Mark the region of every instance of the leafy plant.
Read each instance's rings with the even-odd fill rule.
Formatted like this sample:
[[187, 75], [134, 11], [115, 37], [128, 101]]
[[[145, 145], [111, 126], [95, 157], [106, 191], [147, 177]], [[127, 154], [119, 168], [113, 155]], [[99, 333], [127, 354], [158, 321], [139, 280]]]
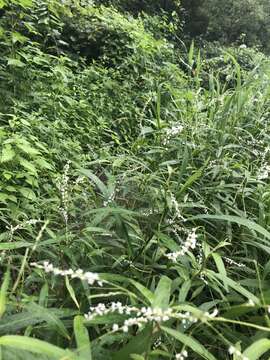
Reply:
[[178, 27], [167, 27], [171, 14], [133, 16], [107, 4], [47, 1], [28, 3], [4, 2], [1, 69], [1, 96], [0, 161], [1, 165], [0, 196], [1, 227], [0, 242], [1, 269], [0, 306], [0, 357], [6, 360], [35, 359], [141, 360], [160, 359], [261, 359], [269, 357], [269, 216], [269, 59], [254, 49], [234, 47], [227, 48], [207, 43], [198, 50], [196, 41], [184, 44], [179, 38]]

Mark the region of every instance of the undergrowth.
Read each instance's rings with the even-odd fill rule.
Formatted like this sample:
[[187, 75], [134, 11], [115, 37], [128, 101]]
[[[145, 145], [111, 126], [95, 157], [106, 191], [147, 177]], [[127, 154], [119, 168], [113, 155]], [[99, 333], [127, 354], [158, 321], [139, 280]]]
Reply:
[[253, 49], [212, 47], [206, 43], [200, 52], [193, 43], [187, 48], [182, 42], [178, 46], [150, 32], [158, 18], [143, 16], [135, 18], [107, 6], [84, 6], [45, 1], [12, 1], [8, 6], [2, 19], [0, 72], [1, 152], [0, 207], [1, 221], [0, 248], [2, 283], [0, 294], [0, 358], [4, 360], [21, 359], [141, 360], [145, 359], [222, 359], [247, 360], [266, 359], [270, 348], [269, 233], [269, 154], [269, 117], [270, 67], [268, 58]]

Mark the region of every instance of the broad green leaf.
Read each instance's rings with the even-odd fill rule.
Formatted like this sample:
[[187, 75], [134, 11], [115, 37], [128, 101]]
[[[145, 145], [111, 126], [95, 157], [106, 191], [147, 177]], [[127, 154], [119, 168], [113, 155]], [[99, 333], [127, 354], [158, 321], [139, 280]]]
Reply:
[[209, 276], [215, 277], [222, 281], [225, 280], [227, 285], [229, 286], [242, 295], [248, 299], [252, 300], [255, 304], [259, 304], [260, 302], [259, 298], [246, 289], [238, 283], [226, 276], [214, 272], [210, 270], [205, 270], [205, 273], [211, 275]]
[[191, 287], [192, 283], [190, 279], [186, 279], [188, 280], [184, 281], [179, 292], [179, 299], [178, 299], [180, 303], [186, 301], [186, 298], [189, 291]]
[[16, 42], [22, 43], [22, 44], [26, 42], [28, 39], [28, 38], [21, 34], [17, 32], [12, 32], [11, 36], [12, 40], [12, 41], [15, 45]]
[[212, 253], [212, 257], [213, 257], [220, 275], [222, 278], [223, 283], [226, 290], [228, 293], [228, 285], [226, 279], [227, 279], [227, 275], [225, 267], [221, 257], [218, 253]]
[[250, 312], [254, 312], [254, 309], [256, 309], [256, 307], [250, 305], [244, 304], [245, 305], [233, 306], [228, 307], [227, 311], [222, 314], [222, 317], [230, 319], [234, 319], [238, 317], [242, 316]]
[[192, 217], [188, 220], [202, 219], [227, 221], [236, 223], [244, 226], [259, 233], [268, 239], [268, 241], [262, 240], [264, 239], [259, 239], [269, 245], [270, 235], [270, 233], [265, 229], [261, 226], [250, 220], [243, 218], [235, 216], [229, 215], [199, 215], [197, 216]]
[[4, 146], [2, 150], [1, 158], [1, 162], [7, 162], [12, 160], [15, 156], [16, 155], [14, 151], [10, 145], [9, 144], [5, 146]]
[[68, 277], [66, 275], [65, 279], [65, 283], [68, 291], [72, 299], [76, 305], [79, 310], [80, 307], [78, 301], [77, 301], [75, 293], [72, 286], [69, 281]]
[[26, 198], [30, 200], [36, 200], [36, 196], [34, 192], [32, 192], [34, 191], [28, 188], [21, 187], [18, 189], [21, 194]]
[[0, 202], [6, 202], [4, 201], [8, 200], [9, 196], [9, 194], [4, 193], [0, 193]]
[[37, 175], [37, 170], [34, 164], [31, 162], [25, 159], [20, 157], [19, 160], [20, 165], [21, 165], [28, 171], [35, 175]]
[[[4, 315], [1, 320], [0, 325], [0, 333], [2, 334], [11, 333], [15, 333], [22, 329], [25, 329], [27, 326], [34, 325], [50, 321], [47, 316], [44, 317], [42, 313], [35, 311], [31, 311], [31, 307], [27, 307], [27, 311], [21, 313], [10, 315]], [[51, 308], [46, 311], [51, 313], [56, 317], [60, 318], [65, 317], [69, 317], [77, 314], [76, 311], [57, 309]]]
[[37, 354], [41, 354], [50, 356], [54, 359], [61, 359], [61, 358], [69, 360], [78, 359], [74, 354], [67, 350], [62, 349], [56, 346], [40, 340], [24, 336], [14, 335], [9, 335], [0, 337], [0, 346], [6, 346], [18, 349], [26, 350]]
[[155, 308], [168, 309], [171, 291], [172, 280], [165, 276], [162, 276], [158, 284], [154, 294], [154, 298], [152, 303], [152, 307]]
[[15, 203], [17, 203], [17, 198], [13, 195], [8, 195], [8, 198], [7, 199]]
[[8, 61], [8, 65], [10, 66], [21, 67], [25, 67], [23, 66], [27, 65], [18, 59], [15, 59], [9, 58]]
[[154, 357], [152, 358], [154, 359], [158, 359], [167, 360], [165, 359], [171, 360], [172, 356], [171, 358], [171, 353], [162, 350], [156, 349], [157, 350], [152, 350], [150, 353], [150, 358]]
[[52, 170], [53, 168], [53, 166], [44, 159], [40, 157], [35, 159], [35, 163], [41, 168], [46, 168], [44, 169]]
[[25, 8], [30, 7], [32, 7], [33, 3], [33, 0], [11, 0], [14, 2], [20, 5]]
[[16, 192], [17, 190], [18, 189], [12, 186], [7, 186], [6, 185], [5, 190], [11, 192]]
[[27, 154], [32, 156], [40, 154], [40, 152], [36, 149], [34, 148], [26, 142], [22, 141], [18, 141], [17, 143], [16, 141], [16, 146], [21, 150]]
[[130, 355], [133, 354], [137, 354], [139, 355], [145, 352], [147, 349], [151, 340], [152, 334], [152, 326], [148, 325], [145, 329], [136, 336], [133, 336], [131, 340], [120, 350], [113, 354], [112, 359], [113, 360], [130, 360]]
[[121, 214], [115, 214], [116, 224], [116, 232], [119, 237], [126, 240], [127, 247], [128, 253], [129, 256], [132, 257], [134, 256], [134, 252], [132, 244], [132, 240], [129, 234], [128, 227], [126, 221], [119, 215]]
[[107, 196], [108, 194], [108, 190], [107, 188], [101, 180], [94, 174], [89, 170], [85, 169], [81, 169], [80, 172], [84, 175], [88, 177], [97, 187], [103, 195], [103, 196]]
[[74, 329], [75, 337], [77, 345], [78, 352], [82, 360], [92, 360], [91, 347], [88, 331], [84, 325], [84, 317], [79, 315], [74, 318]]
[[183, 344], [190, 348], [196, 353], [202, 357], [207, 360], [217, 360], [203, 345], [191, 336], [186, 335], [180, 332], [173, 329], [162, 326], [161, 329], [179, 341]]
[[31, 352], [25, 350], [8, 347], [5, 347], [1, 346], [0, 348], [2, 351], [2, 359], [1, 356], [1, 352], [0, 355], [0, 360], [58, 360], [58, 359], [50, 357], [46, 355], [38, 354], [38, 358], [37, 359], [37, 354], [33, 353], [29, 353]]
[[145, 357], [141, 355], [133, 354], [131, 354], [130, 357], [130, 359], [135, 360], [145, 360]]
[[55, 313], [49, 309], [46, 308], [41, 306], [34, 303], [32, 303], [27, 306], [28, 312], [32, 313], [33, 317], [37, 317], [41, 318], [45, 321], [51, 326], [61, 335], [67, 339], [68, 339], [69, 341], [70, 337], [63, 323]]
[[246, 349], [243, 354], [245, 356], [250, 360], [255, 360], [260, 359], [261, 356], [270, 350], [270, 340], [268, 339], [261, 339], [255, 342]]
[[33, 243], [25, 242], [9, 242], [1, 243], [0, 241], [0, 251], [7, 250], [20, 249], [18, 248], [32, 247], [33, 245]]
[[203, 169], [206, 167], [204, 166], [199, 169], [187, 179], [187, 181], [183, 184], [178, 192], [177, 191], [176, 197], [178, 198], [181, 194], [185, 192], [186, 188], [187, 189], [196, 181], [201, 177], [203, 173]]
[[154, 294], [148, 289], [144, 286], [138, 282], [132, 279], [129, 279], [129, 282], [136, 287], [149, 303], [150, 305], [154, 300]]
[[41, 306], [46, 307], [47, 305], [48, 296], [49, 290], [47, 281], [42, 287], [40, 291], [38, 304]]
[[10, 280], [10, 272], [11, 271], [7, 270], [4, 276], [3, 282], [1, 286], [0, 293], [0, 318], [2, 317], [5, 312], [6, 309], [7, 293], [8, 288]]

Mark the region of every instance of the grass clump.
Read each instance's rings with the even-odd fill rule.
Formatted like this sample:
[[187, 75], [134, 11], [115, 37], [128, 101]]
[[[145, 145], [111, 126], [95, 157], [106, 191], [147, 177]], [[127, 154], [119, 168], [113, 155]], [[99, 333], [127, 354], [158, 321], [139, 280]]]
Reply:
[[[141, 360], [160, 359], [266, 359], [269, 354], [269, 225], [269, 63], [268, 58], [252, 49], [206, 48], [200, 53], [192, 42], [188, 50], [155, 36], [144, 24], [147, 19], [122, 13], [108, 6], [65, 4], [50, 2], [30, 3], [22, 1], [10, 3], [3, 18], [2, 46], [4, 54], [0, 61], [0, 77], [6, 81], [1, 86], [1, 160], [0, 201], [1, 225], [0, 246], [2, 283], [0, 293], [0, 357], [6, 360], [19, 359]], [[39, 22], [36, 15], [41, 9], [47, 21]], [[45, 40], [42, 36], [45, 27], [53, 35]]]

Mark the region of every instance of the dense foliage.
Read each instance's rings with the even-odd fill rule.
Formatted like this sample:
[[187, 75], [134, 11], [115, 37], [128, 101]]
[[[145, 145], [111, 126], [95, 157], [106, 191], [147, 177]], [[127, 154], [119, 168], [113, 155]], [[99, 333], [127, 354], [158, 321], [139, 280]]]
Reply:
[[[152, 1], [112, 1], [0, 0], [1, 14], [0, 49], [0, 118], [0, 259], [0, 359], [7, 360], [73, 360], [162, 360], [167, 359], [252, 360], [269, 358], [270, 306], [269, 277], [270, 273], [269, 160], [269, 122], [270, 66], [268, 56], [245, 44], [267, 46], [260, 38], [259, 20], [242, 22], [229, 39], [225, 30], [221, 31], [222, 39], [211, 34], [219, 20], [215, 13], [226, 2], [202, 2]], [[199, 13], [205, 14], [207, 34], [194, 43], [188, 29]], [[240, 30], [246, 32], [248, 41], [236, 44]], [[232, 5], [229, 15], [231, 20], [238, 9]], [[245, 8], [248, 15], [253, 1], [248, 1]], [[230, 27], [228, 18], [223, 25]], [[235, 0], [234, 5], [245, 5]]]
[[185, 7], [186, 24], [185, 28], [187, 32], [193, 36], [201, 36], [211, 41], [217, 40], [225, 44], [246, 44], [250, 46], [256, 46], [269, 53], [269, 38], [270, 32], [269, 28], [270, 20], [270, 4], [268, 0], [229, 0], [225, 1], [215, 0], [183, 0], [181, 4]]

